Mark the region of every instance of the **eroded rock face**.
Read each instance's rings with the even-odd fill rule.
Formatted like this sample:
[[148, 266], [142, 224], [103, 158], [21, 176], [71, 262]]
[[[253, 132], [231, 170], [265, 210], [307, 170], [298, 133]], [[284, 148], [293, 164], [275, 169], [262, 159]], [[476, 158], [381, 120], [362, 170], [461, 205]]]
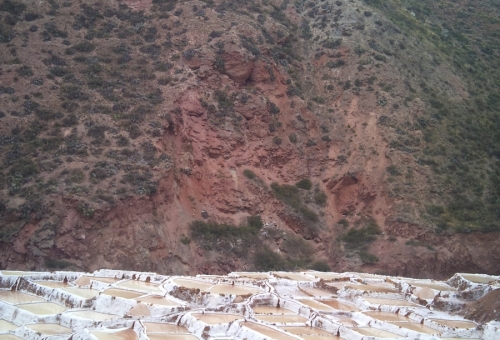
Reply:
[[198, 93], [194, 90], [187, 90], [183, 93], [182, 93], [179, 99], [177, 99], [176, 104], [183, 110], [185, 114], [192, 116], [199, 116], [203, 115], [206, 111], [202, 106], [200, 102]]
[[239, 51], [231, 51], [220, 54], [224, 62], [224, 68], [222, 72], [227, 75], [231, 79], [240, 85], [244, 85], [247, 81], [252, 73], [254, 66], [254, 62], [250, 56]]

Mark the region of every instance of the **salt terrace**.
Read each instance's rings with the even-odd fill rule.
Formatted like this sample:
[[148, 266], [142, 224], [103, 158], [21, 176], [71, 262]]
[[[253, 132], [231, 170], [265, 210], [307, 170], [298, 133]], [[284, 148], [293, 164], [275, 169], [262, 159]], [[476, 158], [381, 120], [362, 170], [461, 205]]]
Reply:
[[355, 273], [336, 273], [308, 272], [231, 273], [226, 276], [199, 275], [195, 277], [167, 276], [150, 273], [109, 270], [102, 270], [92, 273], [64, 272], [34, 272], [0, 271], [0, 340], [37, 339], [120, 339], [129, 340], [163, 339], [356, 339], [500, 339], [500, 321], [490, 321], [482, 325], [457, 315], [469, 303], [500, 287], [499, 277], [475, 274], [457, 274], [445, 282]]

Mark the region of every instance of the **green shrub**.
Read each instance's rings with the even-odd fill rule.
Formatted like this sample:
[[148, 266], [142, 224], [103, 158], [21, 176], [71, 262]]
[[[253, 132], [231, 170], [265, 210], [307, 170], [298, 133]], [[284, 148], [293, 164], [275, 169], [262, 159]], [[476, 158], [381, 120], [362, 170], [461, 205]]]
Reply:
[[418, 247], [425, 247], [432, 251], [434, 251], [435, 250], [433, 246], [429, 244], [418, 240], [412, 239], [405, 242], [405, 244], [409, 246]]
[[356, 229], [352, 228], [341, 238], [346, 243], [346, 247], [352, 249], [361, 247], [367, 244], [372, 242], [376, 239], [376, 235], [382, 233], [376, 224], [370, 224], [365, 227], [360, 229]]
[[249, 179], [255, 179], [257, 176], [252, 170], [246, 169], [243, 172], [244, 176], [248, 178]]
[[242, 226], [238, 227], [230, 224], [221, 224], [211, 221], [206, 222], [197, 220], [199, 221], [194, 221], [189, 225], [191, 237], [199, 242], [200, 246], [205, 249], [233, 253], [240, 257], [246, 256], [248, 248], [252, 245], [257, 244], [257, 235], [259, 230], [256, 228], [248, 226]]
[[10, 0], [4, 0], [0, 5], [0, 11], [8, 12], [9, 13], [13, 15], [18, 16], [25, 10], [27, 6], [21, 2]]
[[314, 222], [318, 222], [319, 220], [319, 218], [317, 214], [313, 211], [304, 206], [302, 206], [299, 210], [303, 217], [308, 220]]
[[324, 192], [320, 191], [321, 192], [316, 193], [314, 197], [314, 201], [317, 205], [324, 206], [326, 205], [327, 197], [327, 196]]
[[45, 265], [47, 268], [56, 269], [64, 269], [72, 265], [73, 264], [69, 262], [64, 260], [54, 259], [46, 258], [45, 261]]
[[388, 173], [392, 176], [400, 176], [401, 174], [397, 167], [393, 165], [390, 166], [386, 168], [386, 169]]
[[331, 271], [331, 267], [330, 266], [326, 261], [320, 260], [321, 261], [316, 261], [311, 267], [312, 270], [323, 272], [327, 272]]
[[436, 217], [441, 215], [445, 213], [445, 209], [441, 206], [437, 205], [427, 205], [426, 208], [427, 213], [432, 216]]
[[342, 39], [335, 39], [329, 38], [323, 43], [323, 47], [325, 48], [334, 49], [338, 47], [342, 44]]
[[85, 41], [83, 42], [73, 46], [72, 48], [77, 51], [83, 53], [88, 53], [93, 51], [96, 47], [95, 45], [87, 41]]
[[287, 204], [296, 209], [300, 208], [302, 204], [298, 188], [295, 186], [284, 184], [280, 185], [275, 182], [271, 184], [271, 188], [277, 198]]
[[349, 225], [349, 221], [344, 218], [341, 218], [337, 223], [344, 227], [345, 228], [347, 228]]
[[297, 140], [297, 135], [295, 133], [291, 133], [288, 137], [290, 142], [294, 144], [296, 144], [298, 139]]
[[89, 218], [93, 218], [93, 217], [95, 213], [95, 209], [92, 207], [87, 203], [82, 202], [78, 204], [77, 209], [84, 217]]
[[300, 189], [309, 190], [312, 188], [312, 181], [311, 183], [310, 179], [303, 179], [301, 180], [294, 185]]
[[254, 259], [254, 263], [256, 270], [261, 271], [284, 270], [286, 269], [286, 262], [279, 254], [275, 253], [268, 248], [259, 251], [255, 253]]
[[375, 255], [363, 250], [359, 252], [359, 256], [361, 260], [364, 264], [373, 264], [379, 261], [379, 258]]
[[312, 255], [314, 254], [314, 250], [310, 243], [303, 239], [302, 237], [291, 234], [292, 235], [287, 235], [286, 239], [283, 241], [282, 246], [287, 255], [286, 259], [291, 266], [298, 267], [303, 267], [312, 261]]
[[196, 238], [205, 237], [226, 237], [230, 236], [243, 237], [250, 234], [255, 235], [258, 231], [254, 228], [246, 226], [238, 227], [233, 225], [227, 224], [219, 224], [215, 222], [211, 221], [207, 222], [197, 220], [190, 223], [190, 229], [192, 237]]
[[264, 225], [262, 219], [260, 215], [253, 215], [247, 217], [247, 222], [250, 227], [255, 229], [260, 230], [263, 226]]
[[26, 77], [30, 77], [34, 75], [33, 71], [32, 71], [31, 67], [24, 65], [17, 69], [16, 71], [19, 76]]
[[181, 238], [181, 243], [185, 245], [187, 245], [191, 243], [191, 239], [188, 237], [183, 235]]

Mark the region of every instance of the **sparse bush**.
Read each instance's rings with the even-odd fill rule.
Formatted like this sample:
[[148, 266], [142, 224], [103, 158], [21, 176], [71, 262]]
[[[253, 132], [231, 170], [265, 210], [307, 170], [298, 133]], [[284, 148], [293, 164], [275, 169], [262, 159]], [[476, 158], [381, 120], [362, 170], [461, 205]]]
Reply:
[[386, 168], [386, 169], [388, 173], [392, 176], [400, 176], [401, 174], [398, 169], [395, 165], [392, 165]]
[[89, 218], [93, 218], [95, 213], [95, 209], [87, 203], [82, 202], [78, 204], [77, 209], [84, 217]]
[[191, 243], [191, 238], [188, 237], [183, 235], [181, 238], [181, 243], [185, 245], [187, 245]]
[[363, 250], [359, 252], [359, 256], [361, 260], [364, 264], [373, 264], [379, 261], [379, 258], [375, 255], [368, 252], [364, 250]]
[[247, 222], [250, 227], [258, 230], [262, 229], [263, 225], [264, 225], [262, 219], [260, 215], [253, 215], [247, 217]]
[[326, 63], [326, 66], [329, 68], [337, 68], [341, 67], [345, 65], [345, 61], [343, 59], [339, 59], [335, 61], [333, 61], [331, 60]]
[[377, 224], [373, 221], [371, 221], [368, 226], [358, 229], [353, 228], [348, 231], [342, 238], [348, 248], [359, 248], [365, 245], [365, 244], [373, 242], [378, 234], [382, 233], [381, 232]]
[[309, 178], [308, 180], [307, 178], [305, 179], [303, 179], [296, 183], [295, 186], [301, 189], [307, 190], [311, 190], [312, 186], [312, 183]]
[[427, 213], [432, 216], [437, 217], [445, 213], [445, 209], [441, 206], [437, 205], [427, 205], [426, 208]]
[[82, 53], [88, 53], [93, 51], [96, 47], [96, 45], [87, 41], [83, 41], [85, 42], [82, 42], [73, 46], [72, 49]]
[[268, 111], [272, 114], [276, 114], [280, 113], [280, 109], [279, 108], [275, 103], [268, 101], [267, 105]]
[[334, 49], [338, 47], [342, 44], [342, 39], [334, 39], [330, 38], [328, 39], [321, 45], [325, 48]]
[[316, 261], [311, 267], [311, 269], [322, 272], [329, 272], [331, 271], [331, 267], [330, 266], [326, 261], [320, 260], [321, 261]]
[[271, 188], [277, 198], [287, 204], [296, 209], [298, 209], [302, 206], [299, 190], [296, 186], [284, 184], [280, 185], [275, 182], [271, 184]]
[[33, 71], [32, 71], [31, 67], [24, 65], [17, 69], [16, 71], [19, 76], [26, 77], [30, 77], [34, 75]]
[[320, 191], [316, 193], [314, 197], [314, 202], [318, 205], [322, 206], [326, 205], [327, 197], [327, 196], [324, 192]]
[[266, 247], [266, 248], [255, 253], [254, 259], [254, 263], [256, 270], [261, 271], [282, 270], [286, 270], [286, 261], [278, 254]]
[[245, 169], [243, 172], [244, 176], [248, 178], [249, 179], [253, 179], [257, 177], [255, 173], [251, 170], [249, 169]]
[[64, 269], [71, 266], [73, 264], [67, 261], [58, 259], [54, 259], [46, 258], [45, 261], [45, 265], [47, 268], [56, 269]]
[[303, 217], [308, 220], [313, 222], [317, 222], [319, 221], [319, 217], [318, 216], [315, 212], [304, 206], [302, 206], [299, 210]]

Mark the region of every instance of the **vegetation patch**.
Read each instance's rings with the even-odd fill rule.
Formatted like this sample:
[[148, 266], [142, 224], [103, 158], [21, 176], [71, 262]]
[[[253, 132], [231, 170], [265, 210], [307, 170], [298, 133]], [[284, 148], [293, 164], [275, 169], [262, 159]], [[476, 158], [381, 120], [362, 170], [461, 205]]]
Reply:
[[382, 232], [374, 220], [370, 220], [366, 226], [358, 229], [354, 228], [349, 229], [347, 233], [342, 237], [342, 241], [345, 243], [347, 248], [353, 249], [357, 249], [361, 248], [374, 241], [378, 235]]

